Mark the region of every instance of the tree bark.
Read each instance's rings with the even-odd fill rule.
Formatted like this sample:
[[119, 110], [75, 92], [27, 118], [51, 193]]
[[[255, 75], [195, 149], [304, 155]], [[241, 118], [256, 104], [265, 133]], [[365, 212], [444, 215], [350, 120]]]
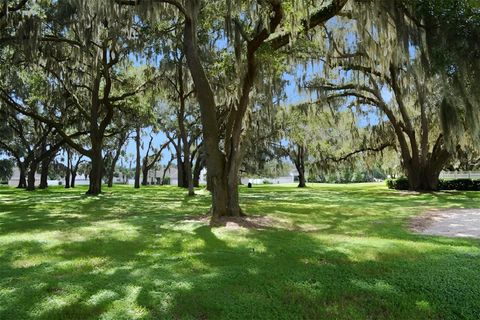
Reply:
[[228, 208], [227, 215], [232, 216], [240, 216], [244, 215], [240, 207], [239, 200], [238, 181], [239, 183], [239, 166], [241, 162], [241, 154], [237, 151], [233, 156], [229, 162], [227, 162], [228, 172], [227, 180], [228, 196]]
[[137, 126], [136, 131], [136, 135], [135, 139], [136, 145], [136, 160], [135, 177], [134, 188], [140, 188], [140, 184], [141, 164], [141, 158], [140, 151], [141, 139], [140, 134], [141, 136], [141, 128]]
[[67, 189], [71, 187], [71, 172], [72, 166], [71, 151], [68, 147], [66, 151], [67, 153], [67, 163], [65, 175], [65, 188], [67, 188]]
[[70, 186], [71, 188], [75, 188], [75, 184], [76, 176], [77, 175], [76, 171], [72, 171], [71, 173], [70, 182]]
[[73, 188], [75, 187], [75, 182], [78, 170], [80, 165], [83, 161], [82, 162], [83, 155], [79, 155], [79, 156], [74, 166], [72, 162], [71, 172], [70, 187]]
[[44, 189], [48, 188], [48, 179], [49, 167], [52, 160], [52, 158], [50, 157], [46, 157], [46, 158], [42, 160], [41, 169], [41, 178], [40, 182], [39, 189]]
[[199, 184], [201, 172], [204, 166], [204, 161], [203, 157], [201, 153], [199, 153], [195, 161], [195, 163], [193, 171], [193, 183], [194, 187], [199, 187]]
[[[171, 157], [164, 169], [163, 172], [161, 180], [161, 185], [166, 185], [165, 181], [165, 177], [167, 172], [171, 166], [171, 165], [175, 158], [174, 157], [172, 153], [171, 156]], [[171, 184], [171, 181], [170, 182]]]
[[435, 171], [428, 167], [424, 167], [420, 166], [418, 167], [412, 166], [407, 169], [407, 176], [409, 183], [409, 189], [413, 191], [434, 191], [438, 189], [438, 183], [439, 179], [440, 171]]
[[180, 106], [179, 111], [177, 115], [180, 132], [181, 140], [183, 148], [183, 170], [184, 177], [183, 186], [188, 188], [188, 196], [193, 196], [195, 195], [193, 183], [192, 170], [190, 159], [190, 145], [188, 141], [188, 136], [187, 131], [185, 127], [185, 95], [183, 83], [183, 67], [180, 63], [178, 70], [178, 75], [180, 86], [179, 85]]
[[112, 173], [112, 170], [109, 170], [108, 176], [107, 185], [108, 188], [112, 188], [113, 186], [114, 174], [114, 170]]
[[187, 3], [187, 10], [191, 16], [185, 19], [184, 28], [184, 50], [189, 68], [194, 82], [197, 94], [197, 99], [199, 103], [202, 123], [207, 163], [207, 169], [209, 173], [212, 198], [211, 214], [215, 217], [228, 215], [228, 193], [226, 177], [224, 174], [225, 164], [225, 159], [223, 154], [219, 149], [219, 131], [216, 113], [216, 107], [214, 95], [202, 65], [199, 55], [196, 36], [197, 28], [196, 21], [197, 21], [200, 8], [200, 3], [193, 1]]
[[96, 143], [94, 148], [92, 145], [91, 160], [91, 169], [89, 177], [89, 188], [87, 192], [88, 195], [97, 195], [101, 193], [102, 176], [103, 166], [102, 150], [98, 147], [102, 144], [100, 143]]
[[306, 186], [306, 181], [305, 174], [303, 170], [299, 170], [299, 182], [298, 187], [301, 188], [305, 188]]
[[174, 146], [176, 151], [177, 167], [177, 186], [182, 188], [186, 188], [188, 186], [185, 182], [185, 171], [184, 160], [182, 156], [182, 141], [181, 137], [177, 137], [177, 142]]
[[148, 180], [148, 176], [149, 170], [148, 166], [146, 162], [148, 161], [146, 157], [143, 162], [142, 171], [142, 185], [145, 186], [149, 184]]
[[26, 168], [28, 165], [27, 163], [19, 161], [17, 161], [17, 165], [19, 170], [19, 182], [17, 188], [22, 189], [26, 188], [27, 184], [26, 183]]
[[27, 175], [27, 185], [26, 190], [29, 191], [34, 191], [35, 189], [35, 176], [37, 168], [38, 165], [37, 165], [36, 161], [31, 161], [29, 167], [29, 169]]
[[424, 161], [412, 161], [406, 165], [406, 172], [409, 183], [409, 189], [415, 191], [433, 191], [438, 190], [439, 175], [444, 167], [448, 162], [451, 157], [451, 154], [443, 148], [443, 135], [440, 135], [437, 139], [432, 151]]
[[297, 153], [295, 161], [295, 165], [299, 175], [299, 182], [298, 187], [301, 188], [305, 188], [306, 186], [305, 165], [305, 147], [300, 145], [299, 145], [297, 149]]
[[[197, 23], [201, 5], [201, 1], [186, 1], [185, 6], [185, 15], [183, 41], [184, 51], [193, 81], [195, 85], [197, 99], [199, 104], [202, 124], [207, 167], [209, 178], [209, 187], [212, 191], [212, 216], [217, 217], [241, 214], [238, 199], [238, 174], [242, 131], [245, 115], [249, 105], [249, 96], [254, 84], [257, 73], [256, 60], [256, 52], [276, 30], [283, 18], [283, 9], [280, 1], [269, 1], [271, 12], [268, 23], [265, 28], [258, 28], [253, 38], [247, 41], [247, 56], [246, 61], [247, 69], [241, 83], [241, 91], [239, 101], [228, 117], [226, 125], [224, 140], [225, 154], [221, 148], [221, 138], [214, 95], [200, 58], [197, 41]], [[329, 19], [342, 9], [347, 0], [335, 1], [307, 24], [306, 29], [313, 27]], [[288, 36], [286, 40], [277, 41], [274, 48], [278, 48], [289, 43]]]

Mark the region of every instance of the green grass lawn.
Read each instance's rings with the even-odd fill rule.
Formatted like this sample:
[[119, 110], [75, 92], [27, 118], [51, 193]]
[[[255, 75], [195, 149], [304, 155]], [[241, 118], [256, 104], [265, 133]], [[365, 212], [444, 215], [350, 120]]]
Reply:
[[433, 208], [480, 208], [480, 193], [473, 192], [408, 195], [389, 190], [378, 184], [358, 185], [316, 185], [303, 190], [290, 186], [260, 186], [240, 190], [243, 207], [248, 214], [273, 216], [300, 226], [299, 231], [272, 228], [263, 230], [250, 229], [212, 228], [187, 216], [206, 213], [210, 198], [205, 192], [193, 198], [185, 198], [185, 191], [172, 187], [150, 187], [139, 190], [124, 186], [115, 187], [99, 197], [86, 197], [83, 188], [67, 190], [57, 188], [31, 193], [0, 187], [0, 319], [320, 319], [480, 319], [480, 241], [416, 235], [408, 231], [408, 218]]

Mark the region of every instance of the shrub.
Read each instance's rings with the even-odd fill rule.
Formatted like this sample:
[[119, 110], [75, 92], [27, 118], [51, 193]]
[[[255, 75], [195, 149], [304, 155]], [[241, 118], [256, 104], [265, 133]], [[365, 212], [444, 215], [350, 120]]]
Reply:
[[408, 190], [409, 188], [408, 178], [402, 177], [401, 178], [395, 179], [390, 179], [386, 180], [387, 187], [390, 189], [401, 190]]
[[170, 177], [165, 177], [162, 182], [162, 185], [170, 185], [171, 179]]
[[464, 179], [454, 179], [452, 180], [440, 180], [439, 182], [438, 189], [441, 190], [448, 190], [469, 191], [479, 191], [480, 189], [480, 180]]
[[[480, 180], [464, 179], [458, 179], [448, 180], [440, 179], [438, 185], [438, 190], [447, 190], [470, 191], [480, 191]], [[390, 189], [403, 190], [409, 190], [408, 178], [400, 178], [398, 179], [390, 179], [386, 180], [387, 187]]]

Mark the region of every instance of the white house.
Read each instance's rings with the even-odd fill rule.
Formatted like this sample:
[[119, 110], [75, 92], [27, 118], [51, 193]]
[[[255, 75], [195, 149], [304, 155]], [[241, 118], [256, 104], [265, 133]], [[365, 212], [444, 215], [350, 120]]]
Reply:
[[[8, 185], [13, 187], [17, 187], [19, 183], [20, 177], [20, 172], [19, 168], [15, 166], [13, 169], [13, 172], [12, 176], [8, 182]], [[35, 174], [35, 182], [36, 186], [38, 186], [40, 182], [40, 176], [37, 172], [37, 174]]]
[[297, 181], [298, 181], [298, 172], [297, 170], [293, 170], [286, 176], [277, 177], [271, 178], [262, 178], [242, 177], [241, 179], [241, 183], [245, 185], [249, 183], [256, 184], [262, 184], [266, 183], [271, 184], [286, 184], [293, 183]]
[[[13, 169], [13, 173], [11, 178], [8, 182], [8, 186], [15, 187], [17, 187], [19, 183], [20, 176], [20, 172], [19, 168], [15, 166]], [[56, 180], [48, 180], [47, 182], [49, 186], [53, 186], [61, 184], [60, 183], [60, 181]], [[39, 186], [41, 177], [39, 173], [35, 173], [35, 186]]]

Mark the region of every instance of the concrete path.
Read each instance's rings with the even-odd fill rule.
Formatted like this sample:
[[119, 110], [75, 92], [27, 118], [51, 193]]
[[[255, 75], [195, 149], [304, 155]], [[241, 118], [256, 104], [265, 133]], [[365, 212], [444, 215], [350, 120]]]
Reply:
[[429, 235], [435, 235], [453, 237], [467, 237], [480, 238], [480, 209], [450, 209], [446, 210], [442, 210], [430, 212], [414, 219], [411, 226], [414, 231]]

